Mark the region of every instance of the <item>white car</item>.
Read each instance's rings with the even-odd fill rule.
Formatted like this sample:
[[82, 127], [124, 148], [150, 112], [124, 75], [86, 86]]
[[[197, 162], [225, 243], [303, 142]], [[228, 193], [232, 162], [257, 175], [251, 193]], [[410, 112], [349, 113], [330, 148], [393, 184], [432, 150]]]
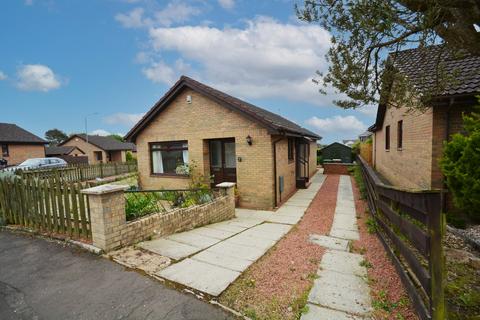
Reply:
[[67, 167], [67, 162], [60, 158], [56, 158], [53, 157], [49, 158], [36, 158], [28, 159], [23, 162], [17, 166], [8, 169], [13, 170], [22, 170], [43, 169], [60, 168]]

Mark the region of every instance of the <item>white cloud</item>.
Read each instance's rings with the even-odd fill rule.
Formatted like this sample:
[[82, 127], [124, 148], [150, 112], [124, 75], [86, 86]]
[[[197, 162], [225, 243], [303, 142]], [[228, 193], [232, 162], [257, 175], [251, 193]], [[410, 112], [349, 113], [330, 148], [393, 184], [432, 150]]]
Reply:
[[315, 116], [305, 121], [311, 127], [318, 133], [326, 135], [333, 134], [338, 137], [352, 137], [354, 138], [367, 129], [367, 126], [362, 122], [352, 115], [345, 116], [341, 116], [337, 115], [332, 117], [326, 118], [319, 118]]
[[356, 109], [356, 111], [357, 111], [364, 115], [371, 117], [375, 117], [377, 113], [377, 110], [378, 106], [368, 105], [369, 106], [364, 106], [360, 108]]
[[17, 87], [22, 90], [29, 91], [41, 91], [46, 92], [61, 87], [61, 82], [58, 77], [48, 66], [37, 64], [32, 65], [24, 65], [19, 68], [17, 74]]
[[120, 13], [115, 16], [115, 19], [119, 22], [126, 28], [139, 28], [145, 26], [146, 26], [148, 21], [144, 20], [143, 16], [144, 10], [143, 8], [136, 8], [126, 14]]
[[0, 81], [7, 79], [7, 75], [3, 72], [0, 70]]
[[25, 5], [29, 6], [33, 5], [33, 0], [26, 0], [24, 1]]
[[134, 125], [135, 124], [143, 117], [144, 113], [133, 114], [123, 113], [117, 113], [106, 117], [104, 119], [105, 123], [113, 125], [118, 124], [124, 125], [129, 127]]
[[152, 15], [147, 17], [143, 8], [139, 7], [134, 9], [127, 13], [120, 13], [115, 16], [115, 19], [127, 28], [133, 28], [150, 27], [161, 26], [168, 27], [174, 24], [187, 22], [192, 17], [200, 14], [201, 10], [197, 8], [178, 1], [174, 1], [166, 5], [163, 9], [154, 11]]
[[[321, 105], [329, 104], [332, 97], [321, 96], [318, 92], [318, 87], [312, 81], [316, 70], [326, 70], [326, 64], [324, 56], [330, 45], [330, 34], [317, 25], [304, 25], [284, 24], [267, 17], [259, 17], [246, 22], [245, 28], [219, 28], [204, 26], [158, 27], [149, 29], [151, 44], [155, 53], [176, 52], [180, 55], [181, 59], [189, 64], [199, 66], [191, 72], [203, 74], [201, 80], [229, 93], [246, 98], [284, 98]], [[168, 66], [164, 61], [158, 61], [142, 71], [152, 81], [172, 84], [182, 72], [174, 66]]]
[[222, 7], [226, 9], [232, 9], [235, 5], [235, 1], [233, 0], [218, 0], [218, 2], [220, 5]]
[[111, 135], [111, 133], [103, 129], [96, 129], [98, 130], [94, 130], [90, 132], [90, 135], [94, 135], [105, 136]]

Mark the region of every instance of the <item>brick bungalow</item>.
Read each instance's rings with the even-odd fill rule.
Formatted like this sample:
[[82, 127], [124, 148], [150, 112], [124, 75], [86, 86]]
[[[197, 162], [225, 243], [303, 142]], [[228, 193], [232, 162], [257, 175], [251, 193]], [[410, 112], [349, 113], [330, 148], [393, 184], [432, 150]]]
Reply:
[[61, 158], [70, 163], [88, 163], [88, 156], [86, 156], [85, 152], [79, 148], [75, 146], [49, 146], [45, 148], [45, 153], [46, 157], [54, 157]]
[[8, 166], [12, 165], [16, 165], [30, 158], [41, 158], [45, 157], [45, 146], [48, 142], [16, 125], [7, 123], [0, 123], [0, 141], [1, 153], [0, 158], [7, 160]]
[[299, 188], [308, 187], [310, 177], [316, 172], [316, 141], [321, 137], [280, 116], [212, 88], [183, 75], [175, 84], [126, 135], [127, 140], [134, 142], [137, 146], [137, 154], [140, 186], [145, 189], [169, 188], [174, 189], [187, 187], [190, 180], [183, 169], [185, 164], [194, 164], [197, 171], [206, 176], [213, 176], [214, 184], [222, 182], [236, 182], [241, 207], [271, 209], [284, 201]]
[[[454, 57], [441, 46], [433, 46], [421, 51], [417, 49], [412, 49], [399, 52], [395, 58], [394, 67], [403, 74], [416, 86], [420, 87], [434, 83], [434, 79], [437, 63], [437, 58], [441, 56], [446, 71], [454, 73], [456, 80], [447, 82], [441, 94], [434, 96], [430, 101], [425, 111], [408, 111], [408, 106], [392, 107], [389, 102], [379, 105], [375, 124], [368, 129], [373, 133], [373, 163], [376, 170], [393, 185], [408, 188], [433, 189], [439, 189], [444, 187], [442, 174], [439, 165], [439, 161], [442, 155], [444, 141], [449, 140], [451, 135], [462, 131], [462, 113], [471, 111], [473, 105], [478, 104], [475, 95], [480, 94], [480, 57], [467, 55], [460, 58]], [[431, 75], [425, 79], [425, 74]]]
[[91, 164], [111, 162], [126, 162], [126, 152], [130, 151], [134, 152], [136, 149], [135, 145], [131, 143], [123, 142], [117, 140], [111, 137], [92, 135], [88, 135], [88, 137], [84, 134], [76, 134], [71, 136], [66, 140], [62, 142], [59, 146], [64, 146], [75, 147], [82, 151], [86, 155], [88, 156], [88, 163]]

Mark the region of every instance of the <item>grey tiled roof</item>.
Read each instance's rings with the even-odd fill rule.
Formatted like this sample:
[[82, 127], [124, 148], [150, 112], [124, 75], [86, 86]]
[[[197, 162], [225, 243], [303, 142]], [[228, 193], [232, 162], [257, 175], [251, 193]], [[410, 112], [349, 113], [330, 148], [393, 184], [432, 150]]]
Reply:
[[[440, 86], [442, 90], [436, 95], [440, 96], [477, 93], [480, 92], [480, 57], [471, 55], [467, 53], [455, 54], [442, 45], [437, 45], [419, 49], [410, 49], [390, 54], [390, 59], [394, 60], [394, 66], [412, 82], [415, 87], [422, 90], [433, 90], [436, 85], [437, 79], [448, 78], [445, 75], [453, 76], [454, 81], [447, 81]], [[438, 72], [443, 75], [437, 77]]]
[[[88, 135], [88, 142], [106, 151], [129, 150], [133, 151], [135, 148], [135, 144], [128, 142], [122, 142], [115, 139], [111, 137], [106, 136], [92, 135]], [[61, 144], [62, 146], [66, 141], [70, 141], [73, 137], [78, 137], [86, 141], [86, 134], [77, 134], [72, 136]]]
[[46, 144], [47, 142], [39, 137], [21, 128], [15, 124], [5, 123], [0, 123], [0, 142], [7, 143], [12, 143], [35, 144]]
[[62, 155], [66, 155], [73, 151], [76, 147], [74, 146], [50, 146], [45, 148], [45, 152], [46, 156]]

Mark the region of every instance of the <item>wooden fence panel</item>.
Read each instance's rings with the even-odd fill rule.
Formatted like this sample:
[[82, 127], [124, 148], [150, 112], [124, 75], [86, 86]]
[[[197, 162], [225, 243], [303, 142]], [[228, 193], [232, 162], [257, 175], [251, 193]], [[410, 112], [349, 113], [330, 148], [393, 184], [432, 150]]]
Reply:
[[30, 176], [26, 178], [15, 177], [8, 177], [0, 179], [0, 216], [9, 224], [18, 225], [44, 232], [64, 234], [66, 236], [74, 238], [82, 238], [86, 239], [91, 238], [91, 231], [88, 207], [88, 198], [79, 191], [84, 187], [81, 183], [73, 182], [67, 182], [61, 179], [56, 179], [51, 175], [43, 179], [34, 178]]
[[446, 281], [444, 271], [445, 263], [442, 242], [445, 230], [445, 218], [441, 211], [442, 195], [441, 191], [427, 190], [404, 190], [383, 184], [375, 172], [362, 157], [357, 157], [359, 162], [366, 187], [368, 204], [373, 217], [377, 224], [377, 233], [387, 252], [390, 256], [402, 280], [420, 318], [437, 320], [444, 319], [445, 313], [444, 285]]

